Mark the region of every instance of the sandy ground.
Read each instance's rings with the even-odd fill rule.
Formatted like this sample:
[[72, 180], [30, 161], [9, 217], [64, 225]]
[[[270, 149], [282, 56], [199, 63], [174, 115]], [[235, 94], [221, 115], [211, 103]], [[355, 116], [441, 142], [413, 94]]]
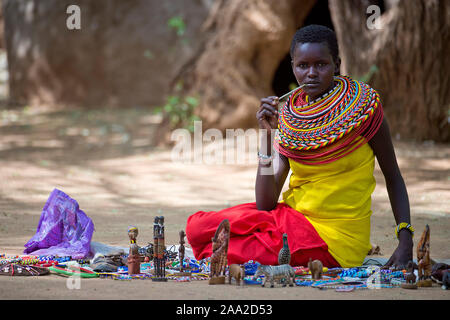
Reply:
[[[27, 108], [15, 111], [0, 110], [0, 253], [21, 254], [25, 243], [34, 235], [43, 206], [52, 190], [58, 188], [77, 200], [81, 208], [95, 223], [95, 231], [92, 240], [114, 246], [128, 246], [127, 227], [136, 224], [141, 231], [137, 242], [142, 245], [152, 241], [152, 223], [155, 215], [165, 215], [166, 244], [178, 243], [178, 232], [185, 227], [186, 217], [197, 211], [219, 210], [229, 206], [254, 201], [254, 186], [256, 171], [256, 159], [251, 155], [244, 164], [208, 164], [182, 163], [173, 159], [172, 148], [155, 148], [150, 141], [158, 119], [144, 109], [79, 111], [71, 110], [50, 112], [44, 109]], [[106, 279], [82, 279], [80, 289], [68, 289], [66, 278], [51, 275], [40, 277], [0, 277], [0, 299], [142, 299], [197, 300], [220, 299], [230, 300], [267, 299], [281, 300], [320, 299], [379, 299], [398, 300], [423, 299], [427, 300], [450, 299], [450, 293], [437, 286], [412, 291], [397, 289], [360, 290], [347, 293], [301, 287], [264, 289], [257, 286], [210, 286], [207, 281], [157, 283], [143, 280], [121, 281]], [[416, 143], [395, 140], [395, 145], [399, 164], [408, 189], [411, 207], [412, 223], [420, 235], [427, 223], [431, 230], [431, 255], [433, 259], [449, 259], [450, 195], [450, 145], [436, 144], [432, 142]], [[377, 166], [375, 174], [377, 186], [373, 195], [373, 208], [371, 240], [381, 247], [381, 257], [389, 258], [397, 244], [392, 235], [395, 225], [381, 172]]]

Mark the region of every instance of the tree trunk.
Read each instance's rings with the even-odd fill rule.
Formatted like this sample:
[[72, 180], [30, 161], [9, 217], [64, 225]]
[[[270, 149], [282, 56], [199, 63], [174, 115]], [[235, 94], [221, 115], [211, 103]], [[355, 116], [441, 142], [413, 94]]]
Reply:
[[276, 0], [230, 0], [226, 1], [218, 0], [204, 26], [205, 30], [210, 34], [203, 52], [194, 63], [182, 76], [188, 85], [188, 91], [199, 95], [201, 103], [197, 109], [197, 113], [202, 119], [203, 130], [212, 127], [222, 130], [229, 128], [248, 128], [257, 126], [256, 113], [259, 106], [259, 99], [273, 93], [272, 86], [273, 77], [280, 62], [289, 51], [291, 39], [297, 28], [301, 26], [305, 18], [316, 0], [301, 1], [293, 0], [280, 1]]
[[[5, 25], [5, 40], [8, 57], [10, 96], [10, 100], [22, 104], [70, 105], [86, 107], [121, 107], [152, 106], [163, 103], [169, 91], [170, 83], [182, 65], [196, 55], [201, 46], [203, 38], [200, 29], [208, 14], [208, 8], [200, 1], [173, 0], [169, 1], [150, 0], [2, 0]], [[80, 29], [71, 29], [67, 27], [67, 20], [72, 16], [65, 11], [71, 5], [77, 5], [80, 10]], [[169, 19], [176, 18], [185, 22], [185, 27], [179, 25], [181, 33], [168, 25]]]
[[368, 82], [380, 92], [385, 113], [389, 121], [392, 134], [403, 138], [419, 140], [432, 140], [442, 142], [450, 141], [449, 111], [450, 99], [449, 75], [450, 65], [448, 57], [450, 42], [450, 2], [443, 0], [425, 0], [409, 1], [403, 0], [387, 2], [387, 10], [379, 17], [380, 29], [369, 29], [373, 12], [365, 12], [370, 4], [377, 4], [377, 1], [353, 0], [344, 1], [330, 0], [329, 5], [332, 19], [338, 38], [341, 57], [343, 61], [341, 72], [361, 79], [374, 65], [378, 69]]

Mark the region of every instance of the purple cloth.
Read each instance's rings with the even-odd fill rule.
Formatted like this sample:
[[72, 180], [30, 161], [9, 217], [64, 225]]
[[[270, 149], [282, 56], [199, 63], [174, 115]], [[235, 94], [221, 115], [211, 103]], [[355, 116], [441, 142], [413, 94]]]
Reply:
[[94, 230], [94, 225], [92, 221], [79, 207], [78, 203], [63, 192], [55, 188], [50, 195], [42, 211], [36, 234], [24, 245], [26, 249], [24, 250], [24, 254], [43, 255], [70, 256], [74, 259], [82, 259], [90, 256], [90, 244]]

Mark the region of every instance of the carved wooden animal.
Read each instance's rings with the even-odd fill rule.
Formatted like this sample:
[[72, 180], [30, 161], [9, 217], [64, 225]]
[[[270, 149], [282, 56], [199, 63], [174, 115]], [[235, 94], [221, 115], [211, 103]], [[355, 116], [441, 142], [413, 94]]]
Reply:
[[311, 258], [310, 258], [308, 263], [308, 267], [311, 273], [312, 279], [313, 279], [317, 280], [322, 278], [323, 269], [323, 265], [321, 261], [319, 260], [314, 260], [313, 262]]
[[422, 234], [421, 238], [418, 243], [417, 246], [417, 260], [418, 262], [425, 257], [427, 244], [429, 248], [430, 240], [430, 229], [428, 225], [426, 225], [425, 229]]
[[279, 252], [278, 259], [279, 266], [280, 265], [285, 264], [289, 264], [291, 259], [291, 255], [290, 250], [288, 244], [287, 234], [285, 232], [283, 235], [283, 246]]
[[417, 289], [416, 279], [416, 275], [414, 274], [414, 270], [417, 269], [417, 265], [412, 261], [409, 261], [407, 265], [407, 268], [408, 272], [405, 277], [406, 282], [401, 284], [401, 288], [406, 289]]
[[[262, 285], [263, 288], [268, 280], [269, 280], [273, 289], [274, 285], [274, 280], [279, 279], [289, 279], [289, 286], [293, 286], [295, 275], [295, 270], [288, 264], [283, 265], [274, 266], [268, 265], [259, 265], [255, 274], [252, 280], [256, 280], [260, 275], [264, 275], [264, 279]], [[284, 282], [282, 287], [286, 287], [286, 282]]]
[[405, 277], [406, 283], [411, 283], [415, 284], [416, 280], [416, 276], [414, 272], [414, 271], [417, 267], [417, 266], [413, 261], [409, 261], [407, 265], [407, 268], [408, 272], [406, 276]]
[[230, 224], [228, 219], [224, 219], [219, 225], [213, 238], [212, 239], [212, 251], [210, 267], [210, 284], [222, 283], [222, 281], [217, 282], [214, 278], [225, 277], [225, 272], [227, 264], [227, 256], [229, 240], [230, 232]]
[[238, 264], [231, 264], [229, 267], [229, 273], [228, 277], [229, 283], [230, 285], [232, 281], [232, 278], [234, 278], [236, 282], [236, 285], [240, 285], [242, 280], [244, 279], [245, 273], [244, 266], [242, 266]]
[[417, 246], [417, 250], [418, 272], [419, 280], [425, 280], [431, 277], [432, 268], [430, 256], [430, 229], [428, 225], [426, 225], [425, 229], [419, 242]]

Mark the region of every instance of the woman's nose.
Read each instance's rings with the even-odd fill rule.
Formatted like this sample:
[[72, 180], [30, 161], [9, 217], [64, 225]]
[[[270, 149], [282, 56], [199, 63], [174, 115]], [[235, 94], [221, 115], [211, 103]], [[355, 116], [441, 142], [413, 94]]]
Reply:
[[317, 77], [318, 73], [317, 75], [317, 71], [316, 68], [314, 66], [310, 66], [312, 67], [308, 68], [308, 72], [307, 73], [308, 77], [315, 78], [313, 77]]

